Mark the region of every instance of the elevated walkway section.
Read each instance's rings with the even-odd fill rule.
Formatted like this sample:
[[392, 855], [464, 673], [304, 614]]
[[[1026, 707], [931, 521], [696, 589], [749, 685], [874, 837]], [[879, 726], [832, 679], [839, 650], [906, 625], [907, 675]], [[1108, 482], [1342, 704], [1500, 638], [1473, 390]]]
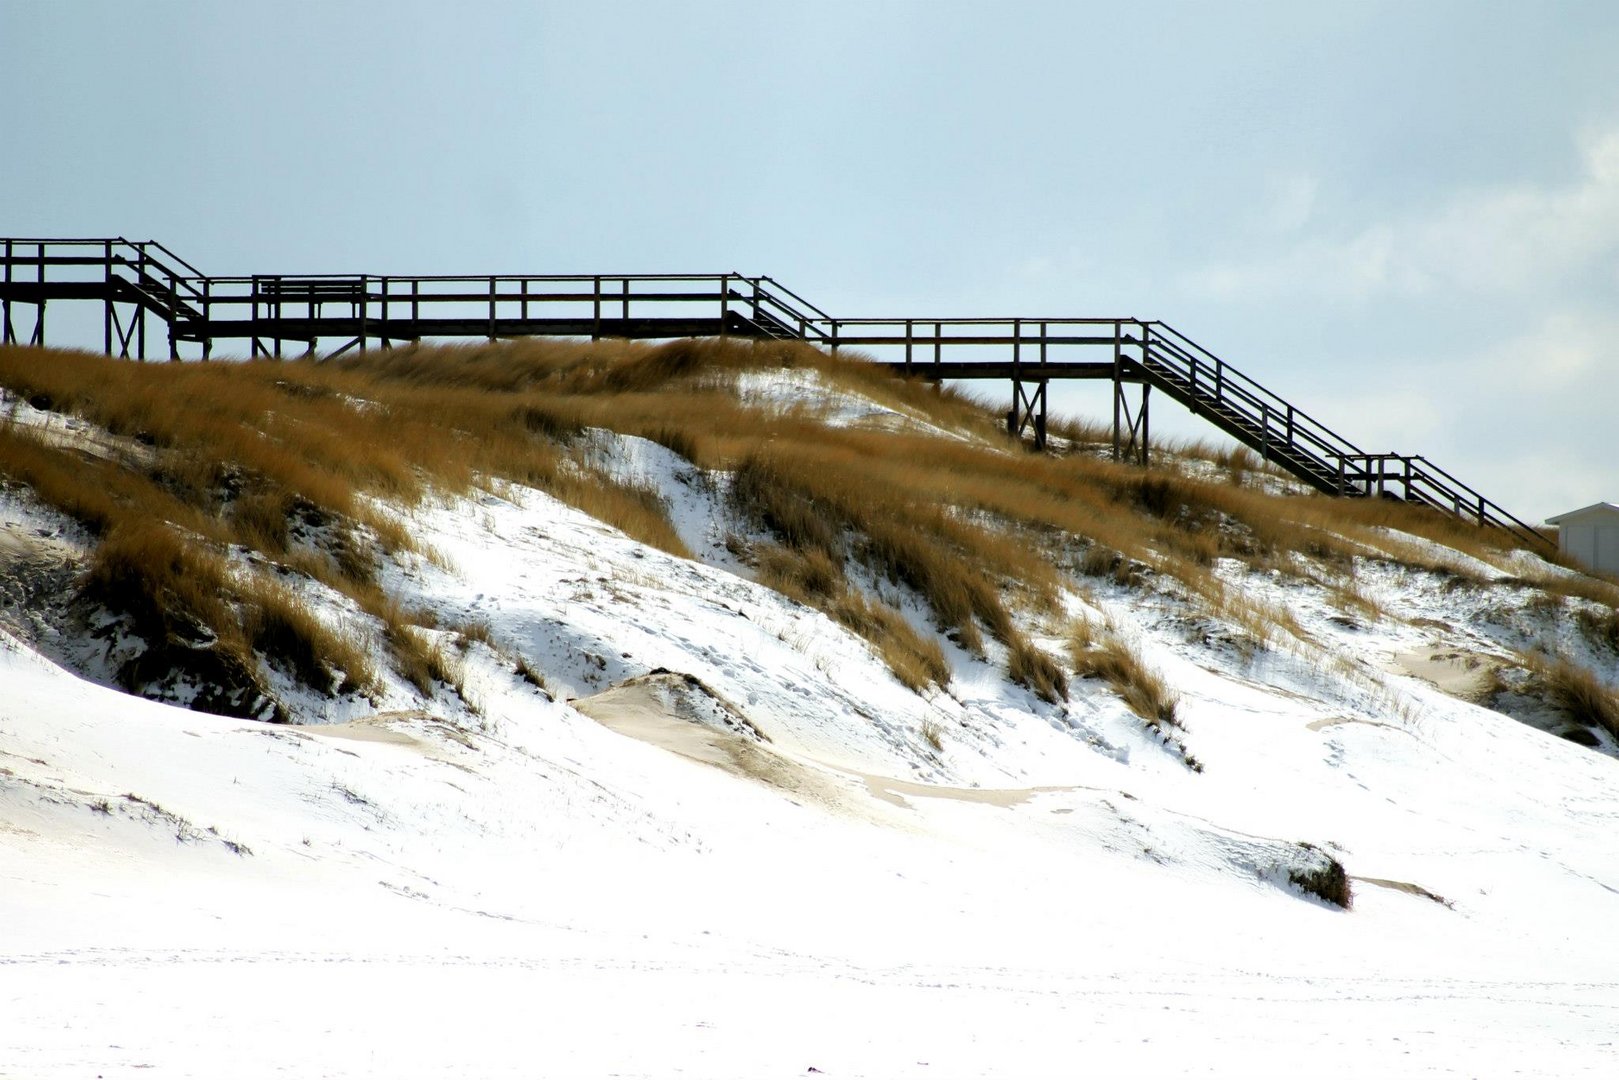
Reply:
[[149, 322], [165, 332], [169, 359], [181, 359], [183, 349], [208, 360], [217, 341], [246, 342], [249, 357], [313, 355], [328, 341], [327, 357], [426, 339], [556, 337], [654, 339], [723, 336], [800, 341], [835, 352], [852, 349], [868, 360], [911, 376], [932, 380], [1006, 380], [1013, 387], [1007, 430], [1045, 445], [1048, 384], [1055, 380], [1107, 380], [1113, 384], [1113, 452], [1118, 459], [1149, 464], [1151, 393], [1166, 396], [1317, 490], [1333, 496], [1398, 498], [1509, 532], [1523, 543], [1546, 550], [1555, 546], [1547, 536], [1418, 455], [1366, 452], [1162, 321], [1115, 317], [903, 318], [842, 319], [829, 314], [769, 277], [739, 274], [443, 275], [320, 274], [207, 276], [160, 243], [119, 238], [0, 239], [0, 341], [45, 345], [46, 312], [51, 302], [86, 301], [102, 305], [105, 352], [125, 358], [147, 358]]

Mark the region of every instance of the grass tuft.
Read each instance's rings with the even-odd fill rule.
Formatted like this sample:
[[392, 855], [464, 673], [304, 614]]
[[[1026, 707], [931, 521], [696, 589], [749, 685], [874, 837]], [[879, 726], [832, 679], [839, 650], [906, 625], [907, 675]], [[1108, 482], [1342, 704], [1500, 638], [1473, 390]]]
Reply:
[[361, 643], [333, 631], [320, 621], [288, 586], [278, 583], [256, 582], [244, 595], [250, 603], [243, 618], [243, 630], [249, 645], [269, 662], [283, 666], [305, 685], [327, 694], [373, 693], [379, 684], [368, 653]]
[[1123, 639], [1112, 633], [1105, 634], [1098, 642], [1088, 622], [1083, 629], [1070, 634], [1070, 655], [1076, 676], [1083, 679], [1101, 679], [1138, 715], [1155, 728], [1159, 723], [1178, 726], [1178, 697], [1170, 690], [1160, 674], [1148, 666]]
[[820, 551], [800, 553], [783, 546], [767, 545], [756, 551], [758, 582], [804, 604], [818, 609], [870, 643], [900, 683], [919, 694], [931, 686], [946, 686], [952, 671], [936, 638], [921, 634], [897, 611], [883, 602], [870, 599], [846, 581], [842, 565]]
[[1301, 843], [1300, 847], [1324, 862], [1312, 867], [1291, 869], [1288, 873], [1289, 882], [1303, 891], [1339, 908], [1347, 910], [1352, 906], [1352, 891], [1349, 877], [1345, 869], [1339, 861], [1307, 843]]
[[1068, 682], [1066, 674], [1056, 661], [1021, 635], [1014, 635], [1009, 647], [1008, 674], [1014, 682], [1027, 688], [1049, 704], [1064, 700], [1068, 691]]
[[1543, 683], [1551, 700], [1567, 713], [1570, 720], [1583, 726], [1604, 731], [1619, 739], [1619, 696], [1588, 670], [1561, 657], [1548, 661], [1536, 660], [1533, 669]]

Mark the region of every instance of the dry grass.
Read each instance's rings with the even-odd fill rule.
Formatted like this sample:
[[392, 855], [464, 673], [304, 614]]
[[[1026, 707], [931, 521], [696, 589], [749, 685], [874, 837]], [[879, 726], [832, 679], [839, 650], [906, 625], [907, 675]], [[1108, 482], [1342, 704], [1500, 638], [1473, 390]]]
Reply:
[[289, 587], [278, 583], [259, 582], [242, 593], [248, 602], [242, 618], [242, 629], [247, 642], [253, 650], [288, 669], [300, 682], [329, 694], [374, 693], [379, 684], [367, 650], [354, 637], [337, 634], [316, 618]]
[[1161, 724], [1178, 725], [1178, 696], [1168, 688], [1161, 674], [1147, 665], [1127, 642], [1111, 632], [1105, 632], [1098, 638], [1095, 628], [1087, 622], [1077, 623], [1070, 635], [1070, 657], [1076, 676], [1083, 679], [1100, 678], [1139, 716], [1154, 728]]
[[385, 623], [384, 634], [391, 648], [397, 674], [424, 696], [431, 697], [435, 692], [436, 685], [440, 684], [460, 692], [463, 675], [462, 670], [423, 629], [399, 618]]
[[[986, 655], [985, 634], [1007, 648], [1009, 675], [1049, 701], [1064, 694], [1064, 670], [1026, 640], [1019, 620], [1053, 615], [1063, 585], [1052, 556], [1072, 560], [1079, 572], [1138, 587], [1166, 578], [1181, 582], [1214, 613], [1264, 641], [1301, 633], [1288, 613], [1235, 600], [1211, 569], [1222, 558], [1326, 581], [1348, 575], [1357, 556], [1419, 561], [1425, 554], [1383, 532], [1398, 529], [1498, 564], [1507, 538], [1397, 501], [1271, 496], [1242, 480], [1261, 466], [1244, 450], [1208, 451], [1232, 482], [1202, 481], [1163, 470], [1147, 472], [1078, 452], [1061, 458], [1016, 451], [983, 403], [796, 344], [714, 340], [662, 344], [530, 340], [449, 347], [416, 346], [317, 361], [142, 365], [71, 352], [0, 348], [0, 384], [138, 440], [152, 451], [150, 463], [79, 460], [0, 426], [0, 469], [103, 535], [132, 520], [167, 521], [201, 545], [239, 544], [342, 591], [384, 622], [397, 665], [417, 687], [447, 681], [419, 636], [396, 624], [375, 582], [379, 552], [410, 548], [399, 521], [370, 510], [365, 495], [409, 506], [431, 488], [455, 492], [504, 480], [535, 486], [646, 543], [687, 556], [659, 494], [593, 465], [584, 432], [601, 428], [655, 440], [706, 471], [728, 475], [731, 505], [780, 543], [762, 579], [820, 608], [873, 643], [901, 680], [916, 689], [947, 683], [950, 671], [936, 642], [847, 583], [842, 564], [852, 559], [927, 603], [939, 627], [976, 655]], [[856, 391], [933, 426], [977, 437], [942, 439], [913, 431], [829, 428], [808, 411], [750, 407], [734, 394], [738, 372], [779, 369], [813, 371], [820, 383]], [[1108, 445], [1110, 431], [1057, 421], [1051, 431], [1079, 446]], [[1373, 614], [1359, 595], [1344, 590], [1340, 602]], [[1460, 576], [1466, 569], [1437, 560], [1431, 568]]]
[[1059, 664], [1020, 634], [1014, 634], [1009, 644], [1008, 673], [1014, 682], [1025, 687], [1047, 702], [1056, 703], [1066, 697], [1068, 690], [1067, 676]]
[[1328, 584], [1329, 594], [1337, 607], [1347, 614], [1357, 614], [1374, 621], [1384, 621], [1388, 616], [1386, 609], [1357, 583], [1351, 579], [1344, 579]]
[[229, 604], [229, 574], [223, 557], [203, 544], [188, 540], [174, 529], [156, 522], [133, 519], [113, 526], [95, 550], [84, 573], [80, 591], [84, 597], [131, 618], [136, 633], [151, 642], [178, 637], [201, 641], [213, 634], [228, 640], [237, 626]]
[[1188, 570], [1183, 576], [1195, 602], [1210, 614], [1241, 634], [1248, 643], [1244, 650], [1248, 652], [1291, 645], [1308, 646], [1312, 641], [1288, 608], [1250, 595], [1205, 571], [1202, 575]]
[[156, 649], [170, 641], [211, 649], [237, 664], [248, 665], [255, 652], [305, 685], [324, 694], [370, 692], [377, 684], [366, 651], [350, 637], [332, 631], [316, 618], [288, 587], [255, 574], [233, 575], [222, 555], [166, 526], [150, 522], [129, 521], [116, 526], [96, 548], [84, 574], [79, 591], [85, 599], [130, 618], [133, 631]]
[[493, 650], [495, 646], [490, 625], [487, 620], [477, 619], [462, 622], [457, 632], [456, 639], [457, 648], [464, 652], [468, 650], [473, 642], [480, 643]]
[[1535, 682], [1550, 701], [1564, 711], [1572, 722], [1590, 728], [1604, 731], [1614, 738], [1619, 738], [1619, 695], [1588, 670], [1561, 657], [1548, 658], [1530, 654], [1525, 660]]
[[920, 692], [933, 685], [945, 686], [952, 672], [937, 639], [920, 634], [896, 609], [868, 598], [847, 583], [842, 563], [819, 550], [797, 551], [787, 547], [771, 545], [757, 552], [758, 581], [786, 596], [820, 610], [872, 644], [896, 678], [913, 691]]
[[1339, 908], [1347, 910], [1352, 907], [1353, 900], [1350, 880], [1345, 869], [1339, 861], [1307, 843], [1301, 842], [1299, 846], [1322, 862], [1315, 866], [1307, 868], [1294, 868], [1289, 871], [1289, 882], [1303, 891]]
[[1575, 624], [1588, 641], [1612, 652], [1619, 653], [1619, 607], [1611, 606], [1598, 612], [1585, 607], [1575, 611]]
[[529, 685], [545, 694], [550, 700], [555, 700], [555, 696], [545, 676], [525, 657], [519, 655], [513, 663], [513, 670], [516, 675]]
[[[410, 505], [432, 486], [463, 491], [482, 475], [504, 476], [545, 488], [563, 500], [655, 546], [686, 555], [656, 492], [609, 476], [562, 445], [584, 427], [564, 403], [506, 398], [466, 388], [380, 383], [368, 373], [306, 363], [259, 362], [222, 365], [139, 365], [81, 353], [0, 347], [0, 384], [46, 407], [83, 416], [150, 452], [102, 459], [43, 441], [33, 431], [0, 422], [0, 474], [21, 483], [107, 541], [83, 591], [152, 625], [176, 620], [204, 628], [232, 648], [257, 649], [313, 686], [326, 689], [325, 669], [343, 672], [341, 688], [371, 687], [375, 679], [336, 635], [326, 634], [290, 592], [241, 597], [220, 584], [223, 547], [238, 544], [347, 594], [385, 622], [397, 666], [419, 688], [448, 671], [415, 637], [389, 623], [375, 579], [379, 555], [413, 548], [402, 522], [372, 509], [362, 495]], [[166, 570], [177, 559], [213, 568], [211, 573]], [[148, 549], [131, 559], [123, 555], [137, 544]]]

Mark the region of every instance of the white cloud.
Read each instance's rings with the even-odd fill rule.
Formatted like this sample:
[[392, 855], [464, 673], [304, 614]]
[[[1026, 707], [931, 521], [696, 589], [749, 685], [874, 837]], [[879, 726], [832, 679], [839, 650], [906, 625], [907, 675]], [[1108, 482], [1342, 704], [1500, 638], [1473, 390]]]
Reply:
[[1186, 282], [1192, 291], [1224, 300], [1263, 301], [1286, 296], [1358, 301], [1457, 293], [1481, 297], [1551, 293], [1563, 286], [1608, 279], [1603, 262], [1619, 259], [1619, 128], [1592, 132], [1580, 140], [1581, 172], [1575, 181], [1561, 185], [1505, 185], [1456, 193], [1440, 205], [1387, 220], [1337, 228], [1314, 212], [1315, 188], [1301, 183], [1292, 194], [1280, 188], [1273, 199], [1275, 222], [1299, 224], [1296, 242], [1264, 254], [1215, 263], [1193, 272]]
[[1302, 172], [1273, 175], [1267, 182], [1267, 205], [1264, 224], [1271, 231], [1284, 234], [1296, 233], [1309, 223], [1313, 215], [1320, 187], [1319, 178]]

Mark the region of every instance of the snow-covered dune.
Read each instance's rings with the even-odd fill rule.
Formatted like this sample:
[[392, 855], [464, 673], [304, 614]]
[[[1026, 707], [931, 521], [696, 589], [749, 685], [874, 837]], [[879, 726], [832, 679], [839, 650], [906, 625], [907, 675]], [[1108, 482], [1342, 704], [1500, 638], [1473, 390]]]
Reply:
[[[1178, 733], [1201, 773], [1098, 680], [1075, 679], [1056, 703], [1009, 682], [994, 646], [983, 660], [952, 646], [950, 684], [918, 695], [900, 684], [865, 640], [757, 582], [725, 541], [738, 530], [711, 475], [644, 439], [592, 432], [598, 464], [661, 492], [691, 560], [644, 546], [540, 491], [505, 482], [393, 513], [431, 557], [397, 554], [382, 575], [389, 594], [436, 617], [439, 641], [461, 667], [462, 693], [425, 699], [390, 674], [371, 700], [277, 687], [299, 724], [225, 718], [140, 699], [98, 683], [84, 642], [57, 640], [13, 590], [0, 631], [0, 1077], [427, 1076], [1608, 1076], [1619, 1057], [1619, 759], [1464, 700], [1469, 659], [1507, 648], [1533, 619], [1512, 588], [1447, 589], [1434, 573], [1367, 561], [1359, 580], [1384, 614], [1348, 620], [1305, 586], [1222, 565], [1234, 589], [1292, 612], [1305, 637], [1256, 652], [1197, 631], [1173, 594], [1111, 584], [1064, 594], [1066, 611], [1108, 621], [1180, 694]], [[0, 548], [14, 574], [68, 566], [89, 544], [78, 528], [16, 487], [0, 492]], [[1354, 901], [1345, 911], [1302, 887], [1340, 864]], [[745, 384], [754, 395], [827, 405], [789, 379]], [[861, 423], [883, 410], [839, 392], [829, 422]], [[307, 599], [335, 626], [359, 616], [311, 584]], [[923, 612], [897, 589], [893, 602], [920, 625]]]

